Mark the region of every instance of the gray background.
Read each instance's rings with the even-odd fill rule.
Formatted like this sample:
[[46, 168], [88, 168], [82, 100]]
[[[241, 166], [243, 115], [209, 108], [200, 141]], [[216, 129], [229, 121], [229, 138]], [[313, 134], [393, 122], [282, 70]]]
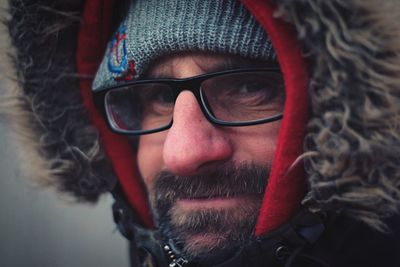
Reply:
[[[18, 169], [18, 162], [12, 140], [12, 134], [6, 125], [0, 123], [0, 267], [88, 267], [125, 267], [129, 266], [128, 262], [127, 243], [115, 229], [110, 208], [112, 201], [110, 197], [103, 197], [98, 204], [94, 206], [72, 203], [62, 199], [53, 191], [40, 189], [32, 184]], [[10, 85], [7, 81], [6, 67], [4, 63], [4, 46], [7, 47], [5, 34], [0, 30], [0, 59], [0, 93], [4, 92], [3, 88]], [[0, 9], [3, 9], [6, 1], [0, 0]], [[5, 14], [0, 11], [0, 18]]]

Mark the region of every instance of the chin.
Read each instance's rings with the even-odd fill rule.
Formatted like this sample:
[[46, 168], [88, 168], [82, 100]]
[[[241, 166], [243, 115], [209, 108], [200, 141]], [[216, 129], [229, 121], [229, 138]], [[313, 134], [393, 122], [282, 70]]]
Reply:
[[195, 234], [187, 236], [185, 242], [184, 253], [193, 257], [200, 257], [203, 255], [207, 255], [212, 252], [230, 250], [232, 249], [232, 246], [229, 246], [229, 243], [232, 244], [227, 237], [220, 233], [203, 233], [199, 234]]
[[161, 229], [166, 237], [174, 241], [174, 243], [185, 256], [189, 259], [193, 259], [200, 258], [204, 259], [213, 258], [221, 258], [221, 255], [225, 255], [229, 254], [242, 244], [251, 239], [254, 235], [254, 229], [260, 205], [260, 198], [248, 198], [247, 200], [236, 205], [225, 207], [217, 207], [189, 208], [176, 205], [169, 211], [167, 223], [162, 226]]

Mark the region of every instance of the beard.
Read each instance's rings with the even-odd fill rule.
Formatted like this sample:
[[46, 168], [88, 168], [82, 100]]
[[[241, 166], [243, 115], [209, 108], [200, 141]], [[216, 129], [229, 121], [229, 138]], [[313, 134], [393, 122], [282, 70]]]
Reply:
[[[220, 258], [233, 252], [236, 248], [250, 240], [254, 235], [254, 229], [265, 190], [270, 167], [247, 163], [236, 166], [232, 163], [228, 163], [195, 176], [176, 176], [167, 171], [161, 171], [155, 179], [155, 183], [150, 196], [152, 207], [158, 228], [167, 241], [171, 241], [184, 257], [191, 260]], [[210, 200], [217, 200], [224, 200], [229, 205], [200, 205]], [[185, 208], [178, 203], [185, 201], [189, 203], [194, 200], [196, 204]]]

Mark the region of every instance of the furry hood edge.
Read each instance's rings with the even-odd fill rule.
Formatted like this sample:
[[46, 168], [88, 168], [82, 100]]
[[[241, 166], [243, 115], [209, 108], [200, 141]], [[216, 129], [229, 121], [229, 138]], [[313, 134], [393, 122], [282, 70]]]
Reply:
[[[303, 156], [308, 184], [308, 190], [302, 204], [312, 211], [332, 211], [339, 210], [379, 230], [386, 230], [384, 219], [400, 211], [400, 24], [396, 22], [400, 16], [400, 3], [395, 0], [382, 1], [373, 0], [275, 0], [277, 7], [276, 16], [290, 23], [295, 28], [311, 73], [308, 90], [311, 104], [311, 117], [308, 124]], [[13, 97], [1, 99], [1, 110], [15, 130], [20, 147], [19, 152], [27, 174], [43, 185], [56, 187], [58, 191], [67, 193], [79, 201], [95, 202], [101, 194], [109, 191], [115, 184], [116, 178], [102, 148], [97, 130], [91, 126], [79, 92], [79, 83], [75, 65], [76, 43], [84, 1], [10, 0], [7, 24], [13, 50], [11, 61], [14, 67], [17, 90], [12, 92]]]

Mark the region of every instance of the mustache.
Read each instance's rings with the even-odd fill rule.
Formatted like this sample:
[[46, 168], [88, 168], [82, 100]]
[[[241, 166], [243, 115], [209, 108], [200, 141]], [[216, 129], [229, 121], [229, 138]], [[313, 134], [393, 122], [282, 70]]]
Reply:
[[265, 165], [257, 165], [253, 163], [241, 163], [238, 167], [232, 163], [228, 163], [213, 170], [194, 176], [177, 176], [166, 170], [160, 172], [156, 178], [154, 187], [155, 197], [154, 202], [165, 201], [173, 201], [182, 198], [186, 199], [197, 198], [232, 197], [236, 195], [247, 194], [264, 194], [270, 170], [270, 167]]

